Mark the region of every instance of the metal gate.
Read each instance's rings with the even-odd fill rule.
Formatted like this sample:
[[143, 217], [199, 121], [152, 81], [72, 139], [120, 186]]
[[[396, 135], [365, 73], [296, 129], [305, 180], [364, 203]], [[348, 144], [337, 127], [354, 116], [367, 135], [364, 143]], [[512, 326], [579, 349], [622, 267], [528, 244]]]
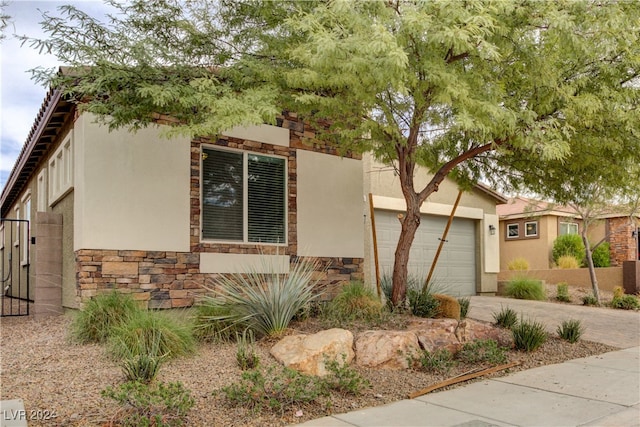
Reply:
[[28, 220], [6, 219], [0, 219], [0, 267], [1, 301], [0, 316], [24, 316], [29, 315], [29, 306], [31, 298], [29, 282], [31, 277], [29, 272], [30, 264], [30, 224]]

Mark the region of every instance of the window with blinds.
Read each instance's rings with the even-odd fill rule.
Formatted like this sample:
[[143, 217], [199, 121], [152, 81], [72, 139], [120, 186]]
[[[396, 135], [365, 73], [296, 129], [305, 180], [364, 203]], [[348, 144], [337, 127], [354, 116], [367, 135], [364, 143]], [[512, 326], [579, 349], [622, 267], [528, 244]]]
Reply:
[[204, 148], [202, 158], [202, 239], [229, 241], [286, 244], [286, 168], [285, 159], [276, 157], [248, 153]]

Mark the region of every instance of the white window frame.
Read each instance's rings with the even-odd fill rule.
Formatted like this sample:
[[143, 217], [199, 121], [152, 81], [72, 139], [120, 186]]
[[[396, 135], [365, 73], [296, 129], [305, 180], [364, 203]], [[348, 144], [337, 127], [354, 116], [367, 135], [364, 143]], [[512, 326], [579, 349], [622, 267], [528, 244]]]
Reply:
[[[232, 240], [205, 239], [203, 231], [203, 199], [202, 195], [204, 191], [203, 176], [203, 158], [201, 154], [200, 158], [200, 187], [201, 191], [200, 198], [200, 243], [218, 243], [235, 245], [242, 244], [252, 244], [266, 246], [273, 246], [286, 247], [288, 243], [288, 160], [286, 157], [272, 154], [222, 147], [216, 145], [202, 144], [202, 153], [204, 153], [204, 149], [222, 151], [242, 154], [243, 158], [243, 241]], [[248, 204], [249, 200], [248, 191], [248, 156], [252, 154], [267, 157], [278, 158], [284, 160], [284, 226], [285, 231], [284, 234], [285, 241], [281, 243], [259, 242], [249, 242], [248, 209]]]
[[21, 200], [23, 212], [23, 218], [17, 218], [28, 221], [27, 225], [22, 228], [23, 237], [22, 241], [24, 242], [21, 253], [21, 266], [25, 266], [29, 264], [29, 249], [30, 239], [31, 217], [31, 195], [30, 191], [23, 196]]
[[43, 168], [37, 177], [37, 212], [47, 212], [47, 168]]
[[[560, 225], [560, 229], [562, 226], [566, 226], [567, 227], [567, 231], [569, 231], [569, 228], [575, 228], [575, 233], [570, 232], [566, 233], [565, 234], [579, 234], [579, 227], [577, 223], [573, 222], [562, 222], [561, 220]], [[558, 234], [563, 235], [565, 235], [561, 233], [560, 233]]]
[[[524, 223], [524, 237], [537, 237], [538, 235], [538, 221], [529, 221]], [[535, 225], [535, 233], [533, 234], [529, 234], [528, 231], [528, 225], [529, 225], [531, 224]]]
[[52, 206], [73, 188], [73, 130], [71, 130], [63, 140], [51, 157], [48, 164], [49, 174], [48, 173], [49, 180], [48, 184], [50, 206]]
[[[506, 225], [506, 238], [509, 239], [516, 239], [520, 237], [519, 230], [519, 223], [512, 223]], [[517, 234], [512, 236], [510, 232], [510, 229], [514, 227], [517, 232]]]

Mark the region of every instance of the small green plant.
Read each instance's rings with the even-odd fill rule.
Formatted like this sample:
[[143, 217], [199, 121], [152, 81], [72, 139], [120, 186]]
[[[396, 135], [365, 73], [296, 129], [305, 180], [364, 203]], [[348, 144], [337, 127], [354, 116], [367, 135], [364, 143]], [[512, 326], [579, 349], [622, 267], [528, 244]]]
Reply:
[[516, 349], [527, 352], [535, 351], [546, 342], [548, 335], [543, 324], [541, 322], [521, 319], [515, 326], [511, 328], [515, 347]]
[[557, 265], [559, 269], [576, 269], [580, 268], [580, 262], [572, 255], [564, 255], [560, 257], [559, 257], [557, 261]]
[[582, 299], [583, 305], [590, 306], [599, 306], [599, 302], [595, 295], [591, 294], [586, 294], [588, 295], [584, 295]]
[[180, 382], [164, 384], [165, 383], [149, 384], [134, 381], [124, 383], [115, 388], [110, 386], [101, 392], [102, 396], [116, 401], [123, 407], [122, 411], [118, 412], [116, 421], [118, 425], [135, 427], [140, 426], [181, 426], [185, 423], [187, 414], [195, 403], [190, 393]]
[[433, 295], [429, 292], [423, 292], [420, 290], [408, 289], [407, 294], [410, 309], [413, 315], [425, 318], [434, 318], [438, 313], [439, 301], [433, 297]]
[[[420, 355], [417, 361], [421, 370], [430, 371], [446, 375], [457, 363], [452, 354], [446, 347], [432, 351], [424, 350]], [[415, 365], [412, 358], [410, 361], [410, 365]]]
[[505, 292], [507, 296], [518, 299], [535, 300], [546, 300], [546, 295], [544, 287], [540, 280], [523, 277], [516, 277], [508, 282]]
[[580, 320], [572, 319], [563, 321], [558, 327], [557, 330], [559, 337], [571, 343], [574, 343], [578, 341], [584, 332], [584, 328]]
[[136, 344], [144, 347], [132, 350], [127, 347], [122, 349], [130, 353], [122, 360], [122, 369], [127, 381], [136, 381], [145, 383], [149, 383], [155, 379], [159, 371], [161, 365], [167, 356], [160, 353], [160, 335], [156, 332], [153, 337], [148, 348], [145, 342], [141, 341], [137, 342]]
[[342, 354], [342, 363], [340, 363], [336, 360], [325, 360], [325, 366], [329, 374], [322, 379], [325, 385], [328, 389], [337, 391], [344, 394], [359, 395], [362, 391], [364, 389], [370, 386], [369, 381], [364, 378], [354, 369], [346, 363], [346, 355]]
[[471, 301], [470, 297], [462, 297], [457, 299], [460, 305], [460, 320], [464, 320], [467, 316], [470, 307], [470, 303]]
[[618, 309], [631, 310], [636, 310], [640, 309], [640, 303], [637, 297], [633, 295], [624, 295], [618, 298], [614, 297], [611, 303], [611, 307]]
[[513, 271], [528, 271], [530, 267], [529, 261], [522, 257], [518, 257], [513, 259], [507, 264], [507, 269]]
[[119, 326], [114, 328], [108, 342], [110, 353], [116, 358], [134, 358], [141, 355], [160, 355], [167, 358], [173, 358], [191, 354], [195, 349], [195, 341], [188, 325], [180, 321], [169, 313], [143, 310], [133, 313]]
[[512, 309], [508, 307], [501, 307], [501, 311], [492, 313], [494, 320], [494, 324], [498, 326], [506, 329], [510, 329], [516, 325], [518, 321], [518, 316], [516, 312]]
[[595, 248], [592, 252], [592, 258], [594, 265], [594, 267], [598, 268], [609, 267], [611, 262], [610, 257], [610, 244], [607, 242], [603, 242]]
[[135, 301], [128, 295], [114, 291], [108, 293], [98, 295], [86, 302], [82, 310], [75, 313], [71, 328], [71, 334], [73, 338], [80, 343], [100, 343], [105, 342], [115, 327], [119, 326], [134, 313], [141, 311], [141, 309]]
[[585, 251], [584, 244], [581, 237], [576, 234], [566, 234], [558, 237], [554, 242], [552, 253], [554, 262], [557, 264], [560, 257], [567, 255], [573, 256], [578, 262], [580, 265], [585, 258]]
[[557, 289], [556, 298], [558, 301], [565, 302], [571, 302], [571, 299], [569, 293], [569, 286], [566, 282], [562, 282], [557, 284]]
[[359, 320], [376, 323], [381, 323], [386, 317], [387, 312], [385, 308], [373, 291], [365, 286], [362, 282], [351, 282], [344, 286], [336, 297], [332, 301], [328, 303], [322, 313], [322, 317], [329, 322], [339, 324], [352, 321]]
[[252, 329], [257, 335], [278, 336], [283, 334], [296, 314], [309, 305], [318, 296], [314, 291], [317, 282], [316, 271], [321, 270], [319, 261], [309, 262], [300, 261], [292, 263], [288, 273], [278, 273], [281, 267], [267, 258], [263, 258], [261, 269], [249, 268], [242, 273], [219, 276], [213, 288], [207, 288], [213, 295], [203, 297], [207, 305], [226, 307], [228, 314], [217, 316], [218, 320], [225, 320], [231, 324]]
[[505, 349], [501, 347], [499, 347], [496, 341], [491, 339], [487, 339], [485, 340], [478, 340], [471, 342], [465, 343], [462, 349], [456, 354], [456, 358], [461, 362], [470, 364], [487, 363], [494, 365], [506, 363], [507, 361], [507, 355]]
[[241, 324], [235, 324], [227, 318], [231, 315], [231, 308], [224, 306], [211, 304], [206, 301], [195, 307], [193, 333], [195, 338], [200, 341], [205, 342], [223, 343], [233, 341], [239, 332], [243, 329]]
[[259, 357], [255, 351], [253, 330], [246, 330], [237, 335], [237, 343], [236, 360], [241, 370], [255, 369], [259, 363]]
[[311, 402], [328, 393], [324, 384], [317, 378], [301, 374], [289, 368], [284, 367], [281, 372], [275, 372], [273, 367], [269, 367], [264, 373], [260, 370], [243, 371], [240, 381], [220, 389], [226, 398], [233, 404], [260, 412], [264, 407], [277, 411], [281, 411], [285, 408], [298, 404]]

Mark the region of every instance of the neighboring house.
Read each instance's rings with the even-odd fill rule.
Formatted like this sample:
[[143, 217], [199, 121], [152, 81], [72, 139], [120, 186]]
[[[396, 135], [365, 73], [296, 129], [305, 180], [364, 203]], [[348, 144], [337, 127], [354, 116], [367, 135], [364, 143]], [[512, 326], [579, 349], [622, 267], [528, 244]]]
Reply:
[[[249, 266], [261, 269], [264, 257], [272, 268], [285, 273], [298, 257], [316, 257], [322, 262], [323, 271], [317, 274], [324, 286], [335, 287], [353, 279], [371, 282], [373, 267], [368, 193], [374, 194], [382, 270], [390, 272], [399, 228], [395, 213], [404, 209], [404, 202], [392, 170], [376, 163], [368, 155], [340, 154], [333, 148], [319, 142], [308, 143], [315, 133], [293, 114], [287, 113], [277, 118], [277, 126], [264, 125], [232, 130], [217, 138], [162, 138], [161, 131], [167, 117], [157, 116], [158, 126], [132, 133], [122, 130], [110, 132], [89, 114], [81, 113], [55, 90], [49, 92], [1, 196], [1, 217], [30, 220], [30, 232], [23, 226], [22, 239], [0, 248], [3, 275], [10, 264], [14, 278], [23, 278], [30, 266], [31, 288], [28, 298], [57, 311], [59, 306], [73, 308], [105, 289], [118, 288], [153, 308], [188, 307], [216, 274], [242, 272]], [[435, 277], [457, 287], [451, 291], [456, 294], [495, 293], [499, 268], [497, 236], [489, 234], [489, 224], [497, 228], [496, 204], [506, 201], [483, 186], [463, 196]], [[453, 184], [446, 181], [423, 208], [425, 215], [412, 255], [411, 269], [426, 272], [457, 193]], [[16, 232], [18, 224], [5, 221], [2, 236]], [[9, 260], [10, 249], [21, 250], [26, 258]], [[421, 172], [416, 180], [426, 179]]]
[[[583, 223], [576, 211], [569, 207], [521, 197], [517, 197], [496, 208], [500, 219], [500, 270], [507, 270], [508, 263], [518, 257], [525, 258], [529, 263], [531, 269], [548, 269], [553, 267], [552, 251], [554, 242], [558, 236], [566, 234], [578, 234], [582, 231]], [[622, 266], [622, 261], [639, 260], [638, 232], [640, 228], [640, 216], [631, 217], [620, 213], [612, 213], [601, 215], [588, 232], [588, 236], [591, 242], [596, 243], [604, 239], [610, 243], [611, 266]]]

